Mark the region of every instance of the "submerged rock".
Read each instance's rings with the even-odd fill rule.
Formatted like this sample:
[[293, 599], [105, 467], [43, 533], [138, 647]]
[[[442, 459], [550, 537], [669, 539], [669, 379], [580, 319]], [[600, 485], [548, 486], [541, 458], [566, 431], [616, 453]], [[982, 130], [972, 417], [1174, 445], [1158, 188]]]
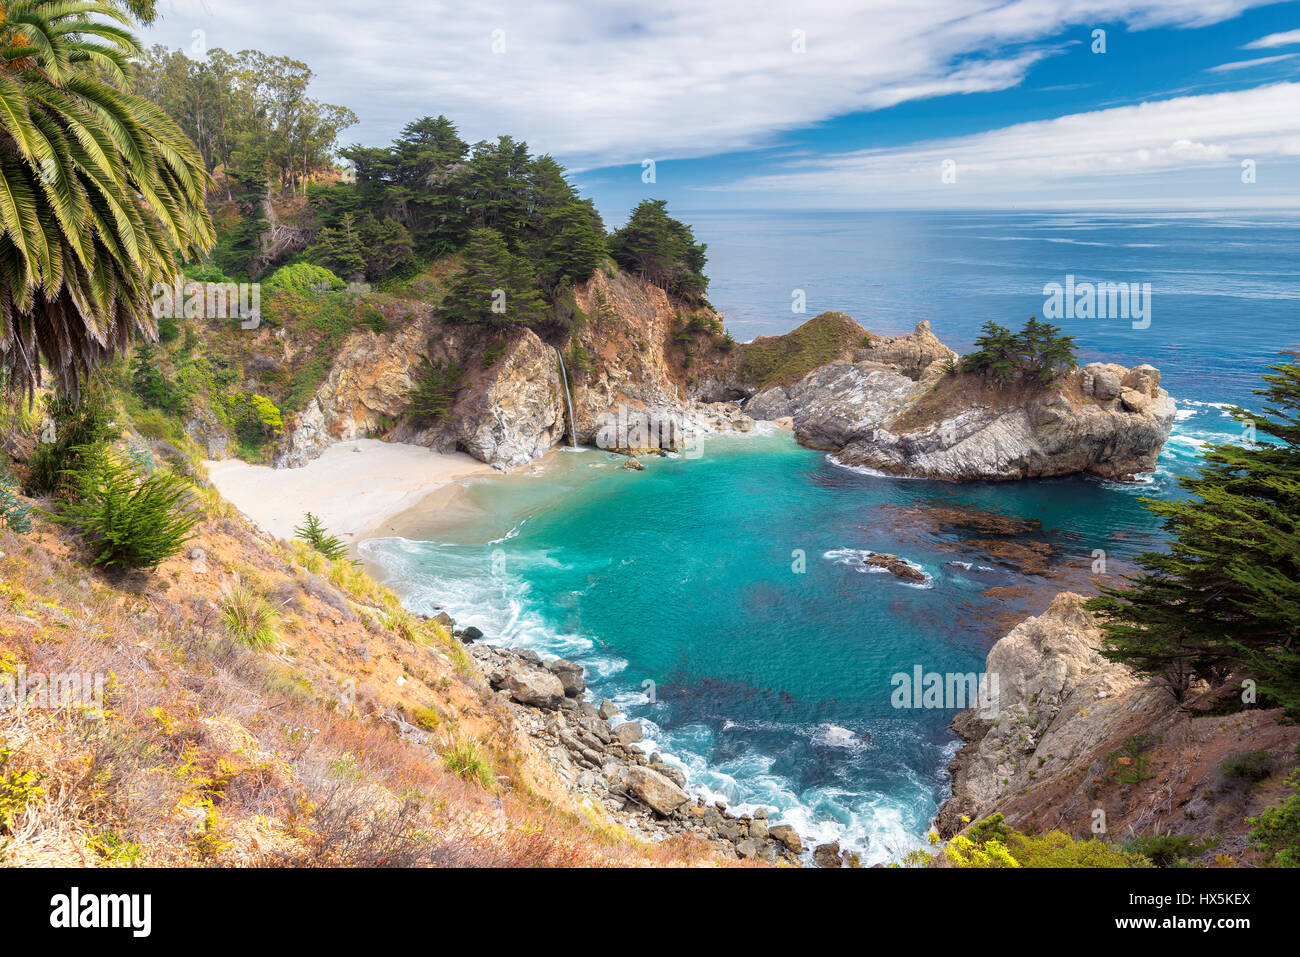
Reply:
[[898, 556], [886, 553], [875, 553], [864, 559], [864, 563], [871, 566], [882, 568], [894, 575], [907, 581], [918, 583], [923, 583], [928, 580], [928, 576]]

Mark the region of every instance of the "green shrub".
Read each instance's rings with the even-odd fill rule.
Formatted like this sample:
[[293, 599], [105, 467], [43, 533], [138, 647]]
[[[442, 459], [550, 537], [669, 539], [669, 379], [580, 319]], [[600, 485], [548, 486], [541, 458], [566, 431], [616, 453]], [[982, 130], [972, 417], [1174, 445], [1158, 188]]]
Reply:
[[1232, 757], [1224, 761], [1220, 766], [1220, 771], [1225, 777], [1250, 783], [1256, 783], [1269, 777], [1276, 769], [1276, 760], [1273, 754], [1267, 750], [1257, 750]]
[[1128, 784], [1138, 784], [1153, 776], [1148, 770], [1149, 756], [1146, 752], [1159, 742], [1159, 736], [1148, 733], [1143, 733], [1129, 738], [1120, 750], [1107, 754], [1105, 759], [1108, 766], [1113, 768], [1114, 779], [1118, 782]]
[[294, 529], [294, 538], [306, 543], [319, 553], [331, 561], [335, 561], [346, 558], [347, 552], [345, 544], [335, 536], [329, 534], [316, 515], [307, 512], [304, 523]]
[[165, 344], [173, 342], [180, 337], [180, 328], [175, 318], [164, 316], [158, 319], [158, 327], [159, 341]]
[[274, 292], [287, 291], [302, 293], [336, 291], [344, 289], [346, 285], [343, 279], [324, 267], [307, 263], [298, 263], [281, 267], [262, 283], [262, 292], [268, 295]]
[[5, 468], [0, 465], [0, 525], [20, 534], [30, 531], [32, 526], [30, 516], [31, 506], [23, 502], [18, 495], [18, 485]]
[[103, 385], [98, 384], [83, 390], [79, 400], [52, 395], [46, 397], [43, 403], [44, 418], [37, 431], [37, 445], [29, 463], [31, 471], [29, 486], [34, 495], [43, 495], [65, 490], [70, 476], [82, 466], [82, 451], [109, 441], [117, 436], [118, 430], [113, 420], [113, 409]]
[[226, 284], [234, 281], [231, 277], [227, 276], [219, 266], [212, 264], [191, 263], [182, 268], [183, 275], [189, 280], [204, 283], [215, 283]]
[[277, 629], [280, 615], [265, 597], [246, 586], [238, 586], [232, 590], [221, 611], [224, 626], [231, 637], [254, 648], [267, 649], [274, 647], [279, 637]]
[[95, 554], [91, 565], [108, 567], [151, 568], [180, 551], [200, 519], [185, 479], [169, 470], [146, 475], [138, 465], [126, 462], [103, 445], [76, 449], [83, 465], [71, 475], [71, 501], [63, 506], [61, 513], [50, 517], [55, 521], [70, 525], [87, 540]]
[[1139, 853], [1095, 839], [1077, 840], [1059, 831], [1053, 831], [1041, 836], [1032, 836], [1013, 832], [1008, 843], [1008, 850], [1023, 868], [1122, 868], [1151, 867], [1151, 861]]
[[1053, 831], [1043, 835], [1026, 835], [1007, 826], [1000, 812], [970, 826], [964, 835], [959, 835], [944, 847], [944, 855], [953, 866], [968, 868], [1114, 868], [1151, 867], [1151, 861], [1134, 850], [1122, 848], [1094, 839], [1080, 841], [1062, 832]]
[[159, 366], [158, 357], [154, 349], [146, 343], [141, 343], [137, 348], [131, 364], [131, 385], [133, 393], [147, 406], [182, 416], [189, 410], [190, 399]]
[[495, 784], [495, 775], [491, 762], [482, 752], [477, 744], [470, 740], [457, 743], [442, 755], [444, 762], [450, 771], [460, 777], [476, 782], [486, 789], [492, 789]]
[[1213, 845], [1214, 841], [1199, 843], [1192, 837], [1187, 835], [1152, 835], [1132, 839], [1126, 843], [1126, 848], [1147, 858], [1157, 867], [1173, 867], [1185, 864], [1188, 859], [1201, 856]]
[[[1270, 865], [1286, 867], [1300, 867], [1300, 790], [1294, 792], [1280, 805], [1267, 808], [1257, 817], [1248, 819], [1247, 823], [1252, 826], [1251, 837]], [[1300, 771], [1292, 773], [1286, 783], [1294, 789], [1300, 789]]]

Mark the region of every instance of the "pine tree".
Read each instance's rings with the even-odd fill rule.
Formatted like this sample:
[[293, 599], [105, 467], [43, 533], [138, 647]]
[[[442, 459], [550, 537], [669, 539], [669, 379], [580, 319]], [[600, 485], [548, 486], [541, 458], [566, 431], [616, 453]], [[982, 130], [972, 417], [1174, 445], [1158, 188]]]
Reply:
[[1102, 614], [1106, 657], [1131, 665], [1140, 674], [1158, 676], [1179, 699], [1195, 676], [1219, 685], [1232, 673], [1255, 680], [1263, 695], [1300, 717], [1300, 468], [1300, 365], [1283, 365], [1263, 377], [1268, 387], [1255, 392], [1267, 399], [1262, 416], [1234, 407], [1232, 415], [1275, 441], [1208, 447], [1200, 474], [1178, 480], [1195, 497], [1180, 501], [1143, 500], [1145, 506], [1159, 516], [1171, 537], [1169, 552], [1144, 553], [1136, 561], [1145, 573], [1127, 578], [1128, 586], [1106, 587], [1089, 606]]
[[491, 325], [499, 327], [524, 326], [533, 327], [546, 321], [548, 314], [546, 303], [538, 287], [535, 271], [527, 259], [512, 254], [499, 233], [491, 229], [477, 229], [471, 232], [462, 273], [455, 278], [439, 309], [443, 321]]
[[308, 512], [302, 525], [295, 527], [293, 536], [298, 540], [303, 541], [330, 561], [336, 561], [346, 557], [346, 546], [336, 536], [330, 535], [318, 517], [312, 513]]
[[692, 303], [703, 303], [708, 281], [703, 272], [706, 261], [706, 246], [695, 242], [692, 229], [668, 215], [665, 200], [647, 200], [639, 204], [625, 226], [613, 234], [610, 240], [610, 253], [620, 266], [638, 273], [670, 294]]
[[1017, 374], [1020, 364], [1020, 346], [1018, 338], [1008, 329], [990, 320], [982, 324], [982, 333], [975, 341], [975, 352], [965, 357], [962, 371], [982, 373], [987, 380], [999, 385], [1012, 381]]
[[452, 407], [463, 385], [465, 369], [453, 360], [442, 363], [434, 363], [426, 360], [416, 376], [416, 386], [412, 394], [408, 411], [418, 423], [429, 425], [439, 421]]

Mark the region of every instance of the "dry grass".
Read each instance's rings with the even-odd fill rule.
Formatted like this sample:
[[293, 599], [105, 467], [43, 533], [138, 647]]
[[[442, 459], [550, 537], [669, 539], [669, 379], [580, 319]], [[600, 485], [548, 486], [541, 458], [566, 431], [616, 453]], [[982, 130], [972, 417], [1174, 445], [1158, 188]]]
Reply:
[[[39, 784], [0, 827], [0, 862], [7, 865], [354, 866], [624, 866], [718, 864], [702, 844], [682, 841], [651, 848], [629, 838], [567, 792], [495, 697], [462, 646], [443, 627], [409, 616], [395, 596], [350, 565], [318, 563], [295, 545], [271, 542], [222, 508], [200, 525], [192, 553], [169, 560], [154, 572], [112, 577], [84, 568], [76, 545], [61, 529], [40, 523], [28, 536], [0, 535], [0, 671], [108, 675], [104, 707], [0, 711], [0, 747], [7, 752], [0, 779], [18, 773]], [[254, 590], [282, 615], [276, 647], [260, 650], [230, 636], [223, 610], [234, 587]], [[456, 743], [474, 742], [474, 761], [464, 761]]]

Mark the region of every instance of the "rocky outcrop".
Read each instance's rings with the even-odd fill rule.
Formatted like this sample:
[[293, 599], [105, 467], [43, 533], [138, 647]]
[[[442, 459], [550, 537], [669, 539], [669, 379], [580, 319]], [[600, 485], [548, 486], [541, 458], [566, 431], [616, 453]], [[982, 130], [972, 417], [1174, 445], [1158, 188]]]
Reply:
[[[1058, 594], [1044, 614], [1023, 621], [994, 645], [987, 658], [987, 680], [997, 677], [993, 708], [961, 712], [951, 725], [965, 743], [952, 763], [953, 794], [940, 810], [935, 825], [941, 836], [950, 837], [972, 822], [1000, 812], [1009, 826], [1034, 835], [1060, 830], [1079, 838], [1099, 838], [1116, 844], [1134, 836], [1186, 836], [1201, 846], [1203, 863], [1222, 853], [1245, 863], [1256, 858], [1249, 820], [1286, 793], [1285, 780], [1295, 767], [1300, 729], [1277, 709], [1265, 709], [1243, 699], [1241, 682], [1230, 679], [1218, 689], [1195, 684], [1183, 702], [1178, 704], [1162, 685], [1136, 678], [1126, 667], [1108, 661], [1098, 653], [1102, 634], [1079, 594]], [[1245, 761], [1258, 770], [1247, 777], [1233, 771]]]
[[[460, 450], [499, 468], [513, 468], [536, 460], [566, 438], [570, 427], [557, 349], [526, 329], [505, 332], [435, 322], [430, 307], [416, 303], [413, 315], [389, 332], [363, 332], [351, 336], [336, 355], [324, 382], [288, 427], [277, 466], [300, 467], [335, 442], [377, 435], [447, 451]], [[751, 430], [754, 422], [733, 403], [704, 403], [688, 394], [680, 351], [673, 343], [681, 322], [678, 309], [659, 288], [616, 271], [610, 277], [601, 271], [575, 291], [576, 303], [585, 316], [565, 344], [578, 442], [621, 452], [682, 451], [696, 436], [714, 432]], [[425, 363], [456, 364], [464, 377], [452, 407], [433, 424], [406, 414]]]
[[1131, 369], [1096, 362], [1043, 386], [1022, 384], [994, 390], [972, 375], [945, 375], [946, 362], [955, 356], [932, 335], [927, 323], [920, 323], [912, 335], [886, 341], [816, 369], [792, 385], [772, 387], [753, 396], [743, 407], [755, 419], [791, 418], [797, 439], [807, 446], [832, 451], [839, 463], [899, 475], [954, 480], [1006, 480], [1088, 473], [1108, 478], [1124, 478], [1154, 470], [1156, 459], [1171, 430], [1175, 414], [1174, 401], [1159, 387], [1160, 373], [1148, 364]]
[[305, 407], [288, 426], [283, 450], [276, 462], [278, 467], [298, 467], [304, 465], [334, 443], [373, 435], [380, 431], [383, 421], [395, 419], [409, 405], [416, 370], [425, 353], [431, 326], [425, 322], [412, 322], [394, 334], [381, 334], [371, 331], [351, 336], [335, 358], [325, 380]]
[[[408, 322], [392, 333], [364, 332], [350, 337], [336, 357], [325, 380], [302, 412], [290, 423], [278, 466], [295, 467], [305, 464], [334, 442], [386, 433], [390, 439], [429, 446], [440, 451], [461, 450], [502, 469], [525, 464], [543, 455], [561, 439], [565, 430], [564, 394], [555, 351], [529, 330], [518, 331], [497, 342], [482, 329], [441, 325], [428, 318]], [[434, 424], [406, 418], [393, 427], [410, 406], [412, 394], [427, 363], [455, 364], [466, 378], [450, 410]]]
[[928, 321], [923, 320], [917, 323], [912, 333], [897, 337], [872, 337], [869, 346], [854, 351], [854, 362], [871, 362], [893, 368], [908, 378], [918, 380], [933, 366], [955, 356], [952, 350], [942, 343], [933, 333]]
[[[1094, 363], [1048, 385], [992, 389], [972, 375], [944, 375], [944, 368], [955, 356], [922, 321], [905, 337], [873, 337], [843, 313], [822, 314], [788, 334], [724, 348], [718, 317], [701, 306], [692, 312], [652, 285], [616, 270], [597, 273], [574, 291], [578, 316], [564, 349], [573, 403], [573, 432], [578, 443], [628, 453], [689, 451], [694, 438], [711, 432], [752, 431], [755, 419], [788, 422], [801, 444], [833, 452], [840, 463], [900, 475], [959, 480], [1003, 480], [1087, 472], [1114, 479], [1151, 470], [1172, 426], [1175, 410], [1156, 369]], [[496, 467], [511, 468], [536, 460], [565, 438], [571, 427], [556, 349], [529, 330], [505, 332], [435, 323], [430, 307], [418, 305], [413, 317], [386, 333], [360, 332], [347, 340], [315, 395], [289, 425], [278, 466], [301, 466], [333, 442], [377, 434], [446, 451], [460, 449]], [[454, 364], [465, 376], [452, 407], [433, 424], [405, 414], [425, 363]]]
[[687, 793], [688, 780], [682, 770], [645, 746], [643, 729], [639, 721], [614, 722], [620, 710], [607, 700], [598, 709], [586, 699], [581, 666], [561, 659], [547, 662], [530, 650], [499, 647], [475, 641], [469, 644], [469, 652], [544, 757], [566, 785], [597, 804], [623, 828], [645, 840], [658, 841], [691, 833], [727, 857], [799, 863], [805, 847], [796, 829], [786, 824], [769, 825], [766, 808], [737, 816], [720, 802], [708, 803]]
[[481, 386], [466, 390], [453, 408], [443, 434], [454, 435], [456, 447], [491, 465], [508, 468], [526, 464], [543, 455], [562, 439], [565, 431], [565, 399], [555, 351], [526, 329], [514, 339], [490, 370], [493, 374]]
[[674, 338], [684, 322], [680, 310], [659, 287], [617, 271], [610, 275], [599, 271], [576, 291], [577, 302], [587, 318], [572, 336], [570, 356], [580, 350], [585, 362], [570, 362], [577, 442], [619, 452], [682, 451], [694, 438], [709, 433], [752, 430], [754, 422], [733, 403], [704, 401], [689, 386], [681, 349], [676, 347]]
[[[1107, 661], [1099, 654], [1101, 632], [1080, 594], [1059, 593], [1044, 614], [1023, 621], [993, 646], [987, 657], [985, 672], [991, 708], [961, 712], [952, 727], [966, 743], [953, 766], [953, 796], [941, 809], [937, 823], [942, 834], [960, 830], [962, 815], [974, 820], [988, 816], [1009, 795], [1062, 770], [1107, 735], [1110, 724], [1127, 722], [1133, 707], [1167, 708], [1167, 695], [1147, 687], [1124, 666]], [[1138, 689], [1146, 690], [1146, 702], [1130, 700]]]
[[864, 559], [864, 564], [887, 571], [897, 577], [913, 583], [925, 583], [928, 579], [927, 575], [922, 571], [898, 556], [887, 553], [873, 553]]

